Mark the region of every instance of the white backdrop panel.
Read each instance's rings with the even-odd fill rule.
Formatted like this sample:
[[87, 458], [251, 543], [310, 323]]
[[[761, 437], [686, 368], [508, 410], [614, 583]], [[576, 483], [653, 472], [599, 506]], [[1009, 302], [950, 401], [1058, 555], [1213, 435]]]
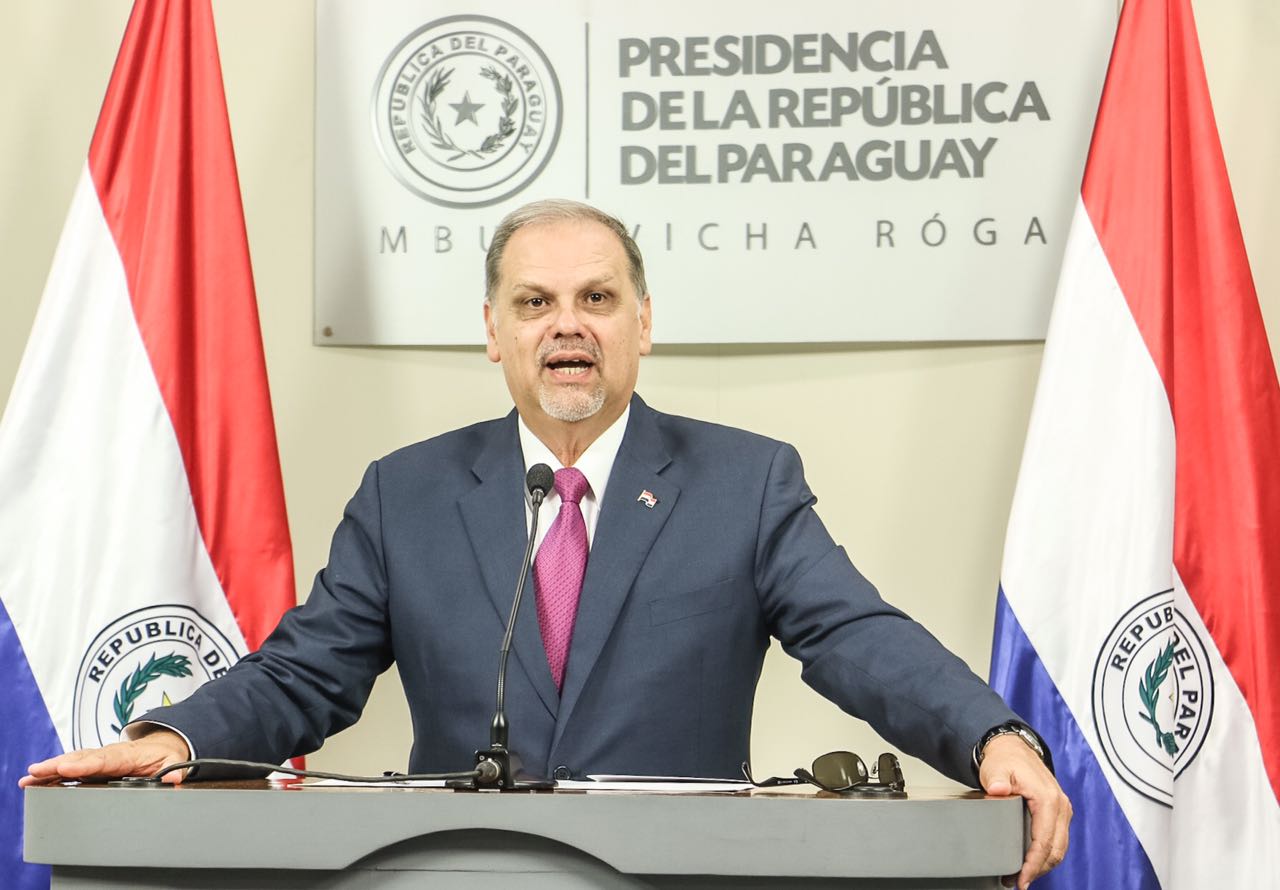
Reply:
[[1041, 339], [1115, 29], [1114, 0], [1063, 3], [1020, 0], [738, 3], [729, 12], [708, 2], [653, 0], [638, 8], [600, 2], [529, 3], [490, 0], [482, 17], [460, 2], [319, 0], [316, 42], [316, 342], [330, 344], [480, 344], [483, 255], [495, 222], [516, 205], [545, 196], [586, 199], [624, 218], [645, 253], [655, 305], [655, 340], [670, 343]]

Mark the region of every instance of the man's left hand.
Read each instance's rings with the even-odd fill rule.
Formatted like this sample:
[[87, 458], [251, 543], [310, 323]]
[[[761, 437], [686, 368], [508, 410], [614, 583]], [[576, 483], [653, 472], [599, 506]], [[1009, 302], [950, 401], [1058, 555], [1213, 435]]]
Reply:
[[997, 797], [1019, 795], [1024, 798], [1031, 818], [1031, 841], [1021, 870], [1016, 877], [1019, 890], [1026, 890], [1032, 881], [1059, 865], [1067, 853], [1072, 806], [1051, 772], [1032, 749], [1018, 735], [1006, 734], [991, 739], [984, 747], [979, 777], [986, 794]]

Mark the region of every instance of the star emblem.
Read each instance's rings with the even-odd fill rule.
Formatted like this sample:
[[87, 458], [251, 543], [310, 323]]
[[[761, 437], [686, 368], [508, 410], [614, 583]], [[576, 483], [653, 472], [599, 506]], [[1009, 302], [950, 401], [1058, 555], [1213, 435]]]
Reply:
[[484, 107], [484, 103], [475, 103], [470, 100], [469, 92], [465, 92], [462, 102], [456, 103], [449, 103], [451, 107], [457, 111], [457, 118], [455, 121], [455, 125], [468, 121], [478, 125], [478, 121], [475, 113]]

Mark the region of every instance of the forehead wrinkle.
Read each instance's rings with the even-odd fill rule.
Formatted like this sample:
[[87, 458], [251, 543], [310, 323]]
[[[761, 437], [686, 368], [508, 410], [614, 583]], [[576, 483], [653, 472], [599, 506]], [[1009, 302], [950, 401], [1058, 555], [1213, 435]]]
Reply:
[[[614, 274], [620, 269], [625, 272], [629, 267], [625, 251], [617, 236], [599, 223], [590, 223], [553, 221], [529, 226], [512, 235], [503, 257], [502, 272], [529, 272], [581, 270], [592, 267], [607, 267], [602, 274]], [[586, 232], [589, 237], [589, 244], [579, 244], [572, 254], [564, 251], [556, 230], [571, 238], [573, 233]], [[536, 238], [552, 238], [551, 243], [538, 245]], [[511, 265], [519, 265], [520, 269], [511, 269]]]
[[[573, 285], [574, 291], [584, 291], [613, 285], [618, 281], [618, 276], [610, 271], [595, 276]], [[531, 291], [537, 293], [548, 293], [554, 291], [554, 287], [542, 282], [531, 280], [522, 280], [512, 284], [513, 292]]]

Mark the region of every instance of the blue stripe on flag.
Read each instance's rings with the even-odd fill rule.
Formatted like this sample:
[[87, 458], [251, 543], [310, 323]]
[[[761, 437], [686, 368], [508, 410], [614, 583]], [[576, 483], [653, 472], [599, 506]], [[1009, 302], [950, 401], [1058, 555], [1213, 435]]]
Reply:
[[4, 605], [0, 601], [0, 676], [4, 681], [4, 690], [0, 697], [0, 886], [17, 890], [47, 890], [50, 884], [49, 866], [25, 864], [22, 859], [23, 813], [22, 791], [17, 786], [18, 779], [26, 773], [28, 764], [63, 752], [61, 745], [18, 638]]
[[1148, 857], [1122, 811], [1088, 743], [1018, 621], [1002, 589], [998, 593], [991, 670], [991, 684], [1006, 700], [1008, 704], [1041, 734], [1052, 750], [1058, 780], [1073, 804], [1074, 816], [1070, 831], [1070, 846], [1065, 861], [1047, 876], [1035, 882], [1035, 890], [1084, 890], [1088, 888], [1113, 888], [1117, 890], [1157, 890], [1160, 886]]

